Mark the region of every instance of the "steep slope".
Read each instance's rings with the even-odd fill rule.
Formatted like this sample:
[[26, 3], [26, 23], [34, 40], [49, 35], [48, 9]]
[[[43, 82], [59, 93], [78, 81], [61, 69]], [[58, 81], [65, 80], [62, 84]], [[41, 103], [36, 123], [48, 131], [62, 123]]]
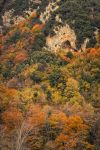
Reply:
[[23, 18], [27, 15], [30, 15], [31, 11], [32, 13], [34, 9], [38, 9], [36, 8], [40, 5], [41, 1], [39, 0], [1, 0], [0, 3], [0, 25], [3, 26], [3, 25], [6, 26], [10, 26], [12, 24], [20, 21], [20, 17], [21, 19], [25, 19]]
[[[4, 1], [2, 0], [1, 5], [2, 9], [1, 10], [1, 15], [3, 19], [3, 23], [2, 24], [2, 19], [0, 19], [2, 25], [4, 22], [4, 25], [9, 26], [11, 22], [12, 23], [18, 23], [18, 22], [26, 17], [26, 15], [30, 15], [33, 10], [37, 10], [39, 17], [41, 22], [46, 24], [46, 26], [44, 30], [45, 37], [50, 36], [56, 35], [53, 39], [58, 36], [55, 32], [55, 27], [58, 27], [59, 30], [68, 26], [70, 27], [65, 34], [69, 34], [71, 32], [69, 31], [74, 32], [74, 34], [72, 38], [68, 38], [69, 42], [73, 43], [74, 42], [75, 47], [73, 48], [79, 49], [81, 46], [84, 51], [86, 46], [87, 47], [93, 47], [96, 43], [95, 33], [93, 32], [98, 31], [99, 34], [100, 24], [100, 14], [99, 16], [100, 10], [100, 1], [98, 0], [83, 0], [85, 1], [77, 0], [73, 0], [75, 1], [69, 0], [55, 0], [57, 1], [50, 0], [44, 1], [46, 0], [37, 1], [36, 0], [30, 1], [32, 0], [25, 1], [27, 0]], [[50, 46], [50, 45], [47, 39], [47, 46], [51, 47]], [[64, 37], [62, 41], [62, 43], [66, 42]], [[56, 44], [58, 48], [59, 46], [60, 45], [55, 42], [55, 43]], [[56, 49], [55, 46], [52, 48]], [[76, 39], [75, 41], [75, 37], [76, 35]], [[58, 40], [59, 42], [59, 37]]]
[[[100, 10], [100, 2], [99, 0], [93, 1], [95, 0], [83, 0], [85, 1], [77, 0], [73, 0], [75, 1], [69, 0], [58, 1], [60, 0], [55, 2], [54, 0], [54, 5], [52, 4], [53, 2], [51, 1], [44, 2], [44, 0], [41, 4], [40, 11], [40, 18], [42, 21], [47, 23], [47, 26], [45, 30], [45, 34], [50, 34], [52, 35], [54, 33], [53, 30], [56, 24], [57, 25], [63, 25], [68, 24], [74, 31], [77, 37], [77, 47], [81, 47], [80, 46], [84, 41], [87, 37], [89, 39], [88, 46], [92, 46], [96, 43], [95, 38], [94, 32], [98, 27], [100, 30], [100, 14], [99, 16]], [[51, 6], [52, 8], [52, 9], [50, 8]], [[56, 19], [59, 18], [58, 20]], [[41, 12], [42, 10], [42, 14]]]
[[[37, 10], [33, 11], [28, 0], [22, 0], [6, 1], [2, 0], [2, 4], [6, 2], [4, 6], [1, 10], [1, 14], [11, 12], [11, 16], [6, 18], [8, 22], [7, 24], [3, 26], [3, 31], [0, 35], [0, 150], [100, 150], [100, 126], [99, 128], [100, 120], [100, 68], [100, 49], [99, 18], [99, 1], [85, 0], [56, 0], [58, 1], [50, 0], [36, 1], [31, 1]], [[86, 48], [88, 38], [90, 39], [89, 48]], [[10, 18], [14, 20], [13, 25], [9, 24]], [[93, 8], [93, 16], [90, 17], [92, 6]], [[94, 37], [94, 31], [95, 27], [98, 28], [95, 32], [95, 40]], [[89, 11], [88, 15], [85, 13]]]

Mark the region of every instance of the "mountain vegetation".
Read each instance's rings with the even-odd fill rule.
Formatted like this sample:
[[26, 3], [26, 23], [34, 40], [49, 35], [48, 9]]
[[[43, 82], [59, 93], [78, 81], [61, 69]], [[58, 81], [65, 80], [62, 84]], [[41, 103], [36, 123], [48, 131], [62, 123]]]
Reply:
[[[88, 47], [93, 47], [95, 45], [96, 41], [94, 34], [94, 30], [95, 32], [96, 28], [100, 28], [100, 15], [99, 17], [100, 9], [100, 4], [99, 0], [73, 0], [75, 1], [69, 0], [61, 0], [63, 1], [58, 1], [58, 9], [51, 14], [51, 18], [49, 20], [46, 25], [45, 32], [45, 34], [53, 34], [53, 29], [56, 24], [63, 24], [61, 25], [68, 23], [74, 30], [77, 36], [77, 47], [79, 48], [82, 43], [83, 42], [85, 38], [89, 38], [90, 40], [89, 44], [88, 42]], [[41, 11], [45, 11], [45, 7], [48, 6], [49, 0], [45, 1], [46, 0], [43, 0], [41, 4], [40, 11], [41, 14]], [[63, 22], [58, 23], [55, 19], [56, 15], [59, 15], [62, 21]]]
[[[46, 1], [41, 1], [40, 6], [37, 11], [37, 14], [34, 10], [30, 16], [25, 18], [25, 20], [6, 28], [0, 36], [0, 150], [100, 150], [100, 120], [99, 122], [100, 114], [100, 70], [100, 33], [94, 38], [93, 32], [95, 27], [99, 28], [99, 4], [100, 4], [99, 0], [82, 0], [62, 0], [57, 3], [61, 6], [55, 11], [62, 17], [62, 23], [69, 23], [75, 31], [77, 36], [77, 43], [80, 48], [80, 42], [86, 37], [90, 37], [90, 43], [84, 52], [79, 49], [79, 51], [65, 50], [60, 49], [56, 52], [47, 50], [45, 47], [46, 39], [46, 34], [51, 34], [52, 30], [56, 23], [53, 19], [54, 13], [51, 16], [50, 20], [44, 23], [40, 19], [40, 12], [44, 11], [49, 2], [48, 0]], [[14, 7], [12, 2], [11, 4], [11, 8], [16, 8], [17, 11], [22, 9], [20, 5], [22, 5], [23, 9], [28, 6], [28, 1], [14, 0]]]

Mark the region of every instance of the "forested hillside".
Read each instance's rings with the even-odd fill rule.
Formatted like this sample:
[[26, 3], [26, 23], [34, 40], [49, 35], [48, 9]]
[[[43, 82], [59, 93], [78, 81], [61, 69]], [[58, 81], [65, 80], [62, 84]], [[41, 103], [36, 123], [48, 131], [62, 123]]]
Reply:
[[58, 0], [54, 1], [50, 0], [32, 0], [34, 1], [28, 0], [12, 0], [8, 1], [4, 0], [1, 0], [0, 4], [1, 10], [1, 16], [5, 15], [4, 16], [3, 21], [1, 18], [1, 24], [3, 24], [2, 20], [3, 22], [4, 20], [4, 24], [7, 25], [7, 18], [5, 17], [8, 17], [9, 23], [13, 23], [16, 22], [16, 16], [18, 21], [18, 16], [21, 17], [19, 16], [25, 17], [25, 15], [29, 15], [33, 10], [36, 10], [37, 11], [41, 21], [44, 22], [46, 22], [46, 26], [44, 30], [45, 37], [47, 37], [47, 35], [51, 35], [52, 37], [55, 33], [54, 30], [53, 30], [55, 26], [63, 26], [66, 24], [70, 25], [70, 26], [74, 31], [76, 35], [77, 40], [76, 41], [76, 47], [79, 48], [81, 47], [81, 44], [83, 44], [85, 39], [89, 39], [89, 42], [87, 43], [87, 47], [93, 47], [96, 43], [95, 35], [94, 33], [95, 31], [100, 29], [100, 1], [98, 0], [73, 0], [75, 1], [69, 0]]
[[[0, 3], [0, 13], [2, 29], [0, 36], [0, 150], [100, 150], [100, 73], [100, 35], [99, 31], [100, 23], [100, 4], [99, 0], [64, 0], [52, 1], [46, 0], [36, 1], [22, 0], [7, 1], [2, 0]], [[23, 16], [24, 20], [13, 23], [8, 26], [4, 25], [3, 22], [2, 17], [5, 11], [11, 10], [13, 8], [13, 13], [11, 14], [12, 20], [16, 16]], [[31, 7], [31, 12], [27, 15], [26, 10], [28, 12]], [[88, 37], [89, 39], [88, 43], [84, 42]]]
[[[58, 8], [53, 12], [51, 12], [51, 17], [50, 17], [48, 22], [46, 26], [47, 26], [46, 31], [45, 31], [47, 34], [50, 33], [52, 34], [52, 27], [53, 29], [56, 24], [63, 24], [61, 25], [68, 23], [75, 32], [77, 36], [77, 46], [79, 47], [82, 43], [86, 37], [90, 39], [90, 42], [88, 44], [89, 47], [94, 46], [96, 42], [94, 35], [94, 30], [95, 32], [96, 28], [100, 28], [100, 1], [98, 0], [65, 0], [61, 0], [63, 1], [58, 0], [57, 4], [58, 6]], [[47, 1], [44, 0], [41, 4], [40, 10], [40, 14], [42, 9], [43, 13], [45, 11], [45, 7], [48, 6], [49, 0]], [[62, 21], [61, 23], [57, 22], [55, 18], [58, 14]], [[44, 17], [45, 19], [45, 16]]]

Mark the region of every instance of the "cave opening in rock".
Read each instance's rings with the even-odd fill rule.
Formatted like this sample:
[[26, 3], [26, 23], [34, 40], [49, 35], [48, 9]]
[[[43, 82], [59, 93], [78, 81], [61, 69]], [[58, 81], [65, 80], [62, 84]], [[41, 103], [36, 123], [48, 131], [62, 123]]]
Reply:
[[69, 40], [67, 40], [62, 43], [62, 48], [71, 48], [71, 44]]

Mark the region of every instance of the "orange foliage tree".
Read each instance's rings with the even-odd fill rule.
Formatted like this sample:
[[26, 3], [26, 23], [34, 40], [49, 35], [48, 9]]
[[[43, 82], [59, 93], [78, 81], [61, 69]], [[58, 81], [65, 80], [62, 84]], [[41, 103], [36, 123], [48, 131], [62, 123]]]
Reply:
[[50, 118], [49, 119], [49, 123], [51, 124], [52, 128], [52, 129], [56, 130], [54, 132], [58, 130], [59, 131], [57, 136], [56, 137], [54, 141], [55, 145], [55, 148], [58, 150], [70, 150], [81, 147], [85, 148], [89, 149], [87, 148], [92, 148], [92, 146], [87, 143], [89, 142], [86, 142], [88, 127], [84, 122], [79, 116], [73, 116], [67, 117], [64, 113], [60, 113], [60, 112], [56, 114], [52, 114]]
[[14, 62], [15, 64], [18, 63], [22, 62], [26, 60], [27, 60], [28, 56], [26, 52], [22, 51], [24, 52], [21, 52], [17, 53], [16, 58], [15, 56]]

